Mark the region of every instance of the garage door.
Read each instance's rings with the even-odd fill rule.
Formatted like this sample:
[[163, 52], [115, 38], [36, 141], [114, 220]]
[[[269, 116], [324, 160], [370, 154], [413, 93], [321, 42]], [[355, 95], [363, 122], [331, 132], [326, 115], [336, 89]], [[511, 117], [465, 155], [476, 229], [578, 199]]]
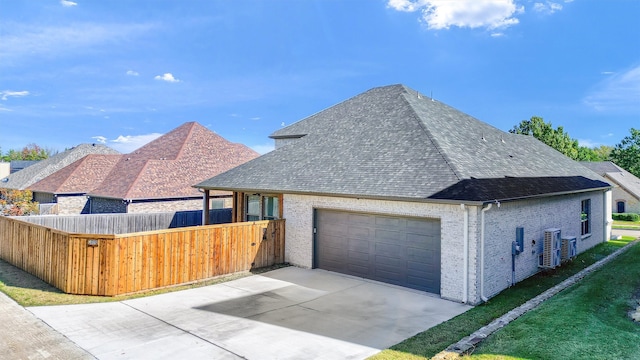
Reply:
[[440, 221], [433, 219], [402, 217], [346, 212], [330, 210], [315, 210], [314, 267], [375, 280], [439, 294], [440, 290]]

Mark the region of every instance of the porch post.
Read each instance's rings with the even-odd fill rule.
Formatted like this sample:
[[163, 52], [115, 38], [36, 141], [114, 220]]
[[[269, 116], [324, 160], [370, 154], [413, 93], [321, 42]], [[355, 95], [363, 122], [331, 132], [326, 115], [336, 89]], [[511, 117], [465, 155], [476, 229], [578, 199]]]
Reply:
[[203, 195], [203, 205], [202, 224], [205, 225], [209, 225], [209, 220], [210, 200], [210, 191], [207, 189], [205, 189]]

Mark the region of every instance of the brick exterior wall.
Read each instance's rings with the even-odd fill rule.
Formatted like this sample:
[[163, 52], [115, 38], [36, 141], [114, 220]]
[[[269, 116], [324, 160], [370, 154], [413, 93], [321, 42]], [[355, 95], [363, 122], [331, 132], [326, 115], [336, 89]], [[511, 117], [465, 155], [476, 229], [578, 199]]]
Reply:
[[[511, 244], [515, 239], [516, 227], [524, 227], [524, 251], [516, 256], [515, 266], [516, 283], [538, 272], [539, 256], [541, 254], [545, 228], [560, 228], [563, 236], [577, 236], [577, 252], [581, 253], [601, 242], [608, 240], [605, 231], [606, 204], [603, 192], [592, 192], [583, 194], [560, 196], [532, 200], [503, 203], [498, 208], [495, 203], [491, 209], [485, 212], [485, 256], [484, 293], [488, 298], [511, 286], [512, 269], [511, 260]], [[591, 199], [591, 234], [584, 237], [580, 235], [581, 225], [580, 219], [581, 209], [581, 200]], [[480, 303], [480, 261], [477, 261], [474, 271], [479, 275], [469, 297], [472, 303]], [[476, 239], [480, 239], [480, 224], [478, 224]], [[479, 220], [481, 216], [479, 211], [476, 215]], [[481, 253], [477, 253], [478, 260]]]
[[89, 213], [88, 199], [87, 199], [86, 195], [66, 196], [60, 195], [57, 197], [58, 209], [58, 215], [74, 215], [78, 214]]
[[90, 210], [92, 214], [109, 213], [127, 213], [127, 204], [120, 199], [113, 199], [93, 197], [90, 200]]
[[460, 301], [462, 297], [463, 245], [463, 211], [459, 205], [454, 205], [391, 201], [313, 196], [284, 194], [283, 199], [283, 213], [286, 223], [285, 260], [294, 265], [306, 268], [311, 268], [313, 259], [313, 209], [330, 209], [395, 215], [433, 218], [441, 220], [441, 232], [443, 240], [441, 246], [441, 297]]
[[621, 187], [615, 187], [612, 191], [612, 212], [617, 213], [617, 201], [625, 201], [625, 213], [640, 213], [640, 201]]
[[128, 205], [128, 213], [146, 213], [169, 212], [175, 211], [198, 210], [202, 210], [203, 206], [203, 200], [199, 197], [198, 199], [186, 200], [175, 200], [155, 201], [133, 202]]
[[[591, 192], [586, 194], [561, 196], [532, 200], [503, 203], [499, 207], [494, 204], [491, 209], [485, 212], [485, 269], [484, 294], [490, 298], [511, 285], [511, 243], [515, 238], [515, 229], [519, 226], [524, 227], [524, 250], [516, 259], [516, 281], [520, 281], [538, 272], [538, 260], [545, 228], [561, 228], [563, 236], [573, 235], [578, 237], [577, 249], [580, 253], [606, 240], [604, 220], [606, 203], [603, 192]], [[465, 210], [458, 205], [360, 199], [284, 194], [283, 212], [286, 224], [285, 261], [300, 267], [311, 268], [313, 259], [313, 209], [330, 209], [407, 216], [435, 218], [441, 221], [441, 298], [463, 302], [464, 276], [464, 222]], [[468, 257], [468, 303], [477, 304], [481, 302], [480, 277], [481, 206], [467, 206], [469, 250]], [[585, 199], [591, 199], [591, 235], [586, 237], [580, 237], [580, 224], [581, 202]]]

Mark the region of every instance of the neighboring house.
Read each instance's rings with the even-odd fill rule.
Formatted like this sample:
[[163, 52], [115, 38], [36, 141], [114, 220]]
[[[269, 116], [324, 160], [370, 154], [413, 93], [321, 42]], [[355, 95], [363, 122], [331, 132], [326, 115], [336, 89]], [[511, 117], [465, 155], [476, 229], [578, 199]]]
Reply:
[[10, 170], [11, 169], [10, 164], [11, 163], [7, 162], [0, 161], [0, 179], [2, 179], [9, 175], [11, 173]]
[[81, 144], [72, 148], [31, 165], [4, 178], [0, 179], [0, 188], [19, 190], [24, 190], [33, 184], [56, 172], [87, 155], [92, 154], [119, 154], [117, 151], [101, 144]]
[[10, 173], [14, 173], [22, 170], [30, 166], [39, 162], [41, 160], [12, 160], [10, 163]]
[[[244, 145], [230, 142], [196, 122], [188, 122], [127, 155], [122, 156], [98, 186], [87, 192], [91, 213], [133, 213], [179, 211], [203, 208], [203, 195], [192, 185], [257, 157], [259, 154]], [[212, 194], [207, 204], [211, 207], [224, 207], [224, 198], [230, 204], [231, 192], [220, 191]]]
[[616, 185], [612, 191], [612, 213], [640, 213], [640, 180], [639, 178], [610, 161], [604, 161], [602, 162], [582, 162], [582, 164], [605, 178], [611, 183]]
[[33, 192], [34, 200], [41, 204], [57, 204], [57, 209], [56, 214], [87, 214], [91, 213], [90, 204], [88, 200], [87, 194], [99, 186], [123, 155], [118, 154], [106, 155], [90, 154], [76, 161], [56, 172], [30, 186], [29, 189]]
[[[234, 221], [248, 221], [277, 218], [286, 218], [285, 261], [297, 266], [324, 269], [395, 284], [438, 294], [443, 298], [476, 304], [537, 272], [543, 256], [545, 229], [560, 229], [562, 236], [577, 236], [577, 251], [581, 252], [609, 239], [609, 220], [610, 185], [600, 176], [530, 136], [506, 133], [444, 104], [399, 84], [372, 89], [273, 133], [277, 149], [256, 159], [196, 185], [206, 191], [234, 191]], [[515, 259], [512, 274], [512, 245], [519, 228], [523, 228], [523, 247]]]

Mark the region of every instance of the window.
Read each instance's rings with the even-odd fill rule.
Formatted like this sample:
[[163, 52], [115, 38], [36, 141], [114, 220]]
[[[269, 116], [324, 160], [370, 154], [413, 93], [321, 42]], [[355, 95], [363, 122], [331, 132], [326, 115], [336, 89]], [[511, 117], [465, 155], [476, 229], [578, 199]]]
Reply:
[[590, 199], [586, 199], [588, 200], [583, 200], [581, 203], [581, 235], [587, 235], [591, 233], [590, 220], [591, 215], [590, 210]]
[[625, 202], [623, 201], [617, 201], [617, 213], [625, 213]]
[[246, 196], [246, 210], [245, 221], [274, 220], [279, 218], [279, 197], [272, 195], [266, 195], [255, 194]]

